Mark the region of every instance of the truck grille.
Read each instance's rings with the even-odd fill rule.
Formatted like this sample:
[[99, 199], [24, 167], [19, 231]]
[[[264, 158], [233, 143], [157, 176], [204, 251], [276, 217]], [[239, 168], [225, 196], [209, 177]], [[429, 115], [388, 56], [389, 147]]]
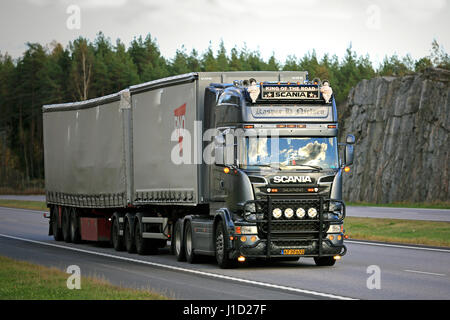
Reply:
[[[342, 222], [345, 216], [345, 206], [342, 201], [337, 200], [325, 199], [322, 197], [312, 198], [284, 199], [268, 197], [264, 200], [262, 199], [247, 201], [246, 206], [253, 202], [254, 206], [252, 210], [256, 210], [256, 221], [259, 237], [268, 244], [265, 249], [267, 258], [272, 254], [272, 246], [279, 248], [300, 247], [308, 247], [315, 252], [319, 256], [324, 253], [323, 240], [326, 239], [326, 234], [331, 222], [335, 223]], [[330, 213], [327, 213], [330, 201], [336, 201], [341, 203], [343, 208], [343, 212], [339, 219]], [[295, 212], [293, 216], [289, 218], [285, 217], [284, 212], [287, 208], [291, 208]], [[273, 210], [278, 207], [283, 213], [281, 217], [277, 218], [273, 217]], [[296, 217], [296, 210], [301, 207], [305, 210], [305, 214], [302, 218]], [[310, 208], [316, 209], [317, 214], [314, 218], [310, 218], [307, 213]], [[244, 215], [245, 219], [250, 222], [248, 217]]]

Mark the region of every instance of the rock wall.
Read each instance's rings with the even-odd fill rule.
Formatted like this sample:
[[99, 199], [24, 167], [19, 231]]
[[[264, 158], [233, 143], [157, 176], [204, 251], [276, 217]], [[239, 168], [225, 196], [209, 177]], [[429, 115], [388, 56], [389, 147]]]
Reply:
[[347, 133], [355, 134], [355, 160], [350, 172], [344, 175], [343, 197], [347, 201], [358, 201], [384, 203], [403, 201], [416, 202], [450, 201], [449, 184], [449, 160], [450, 144], [449, 140], [450, 120], [450, 84], [450, 71], [441, 69], [429, 68], [422, 74], [410, 75], [402, 77], [380, 77], [359, 82], [349, 93], [347, 104], [339, 108], [340, 124], [340, 141], [344, 143]]

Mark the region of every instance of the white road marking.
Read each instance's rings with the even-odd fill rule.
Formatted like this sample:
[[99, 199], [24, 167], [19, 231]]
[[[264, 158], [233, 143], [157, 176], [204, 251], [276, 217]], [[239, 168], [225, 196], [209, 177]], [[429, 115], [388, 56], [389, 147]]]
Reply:
[[411, 270], [403, 270], [406, 272], [416, 273], [430, 275], [443, 276], [447, 276], [444, 274], [437, 273], [427, 272], [421, 271]]
[[424, 250], [427, 251], [434, 251], [441, 252], [450, 253], [450, 249], [443, 249], [435, 248], [421, 247], [402, 245], [391, 244], [383, 243], [377, 243], [360, 241], [352, 240], [346, 240], [345, 243], [350, 243], [366, 245], [380, 246], [391, 247], [406, 249]]
[[2, 237], [34, 243], [47, 246], [59, 248], [106, 257], [111, 258], [132, 262], [144, 264], [176, 271], [184, 272], [214, 278], [232, 281], [276, 289], [298, 293], [312, 295], [326, 298], [342, 300], [356, 300], [358, 299], [347, 297], [314, 291], [291, 287], [286, 286], [239, 278], [191, 269], [173, 266], [152, 262], [103, 253], [82, 249], [50, 243], [28, 239], [8, 235], [0, 234]]

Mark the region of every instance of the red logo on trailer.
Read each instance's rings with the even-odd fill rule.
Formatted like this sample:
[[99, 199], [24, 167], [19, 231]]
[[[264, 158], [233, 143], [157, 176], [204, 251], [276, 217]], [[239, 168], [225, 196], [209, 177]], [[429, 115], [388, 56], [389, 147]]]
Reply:
[[181, 157], [183, 154], [183, 149], [182, 142], [183, 140], [182, 129], [185, 129], [185, 122], [186, 106], [186, 102], [182, 105], [174, 110], [175, 130], [176, 128], [178, 138], [179, 146], [180, 149], [179, 154]]

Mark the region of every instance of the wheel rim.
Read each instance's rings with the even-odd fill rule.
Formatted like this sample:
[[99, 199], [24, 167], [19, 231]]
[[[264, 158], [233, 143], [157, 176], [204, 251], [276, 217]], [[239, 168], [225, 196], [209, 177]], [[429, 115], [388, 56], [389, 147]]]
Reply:
[[176, 228], [175, 237], [175, 246], [176, 254], [179, 255], [181, 251], [181, 242], [180, 233], [181, 235], [180, 228], [178, 227]]
[[216, 242], [216, 253], [217, 259], [221, 261], [223, 260], [224, 250], [224, 240], [223, 233], [224, 232], [220, 231], [217, 233]]
[[189, 225], [186, 231], [186, 250], [188, 255], [190, 256], [192, 252], [192, 240], [191, 229]]

